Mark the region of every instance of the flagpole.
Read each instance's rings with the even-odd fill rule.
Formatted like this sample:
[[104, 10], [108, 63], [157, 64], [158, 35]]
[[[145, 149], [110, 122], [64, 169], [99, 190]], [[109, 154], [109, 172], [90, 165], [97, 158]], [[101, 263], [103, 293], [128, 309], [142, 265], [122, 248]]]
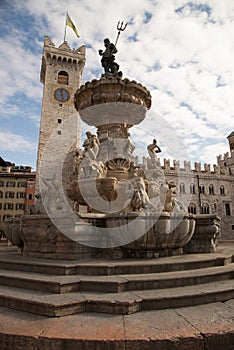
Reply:
[[64, 43], [66, 38], [66, 34], [67, 20], [67, 13], [66, 11], [65, 24], [64, 37]]

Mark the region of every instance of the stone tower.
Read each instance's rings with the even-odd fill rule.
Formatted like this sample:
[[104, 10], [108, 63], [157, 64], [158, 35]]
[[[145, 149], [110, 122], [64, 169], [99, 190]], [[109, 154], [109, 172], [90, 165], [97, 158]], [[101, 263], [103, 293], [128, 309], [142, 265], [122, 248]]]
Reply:
[[227, 138], [229, 142], [230, 152], [230, 156], [228, 164], [230, 171], [231, 174], [234, 175], [234, 130]]
[[[74, 106], [73, 98], [74, 94], [81, 84], [82, 74], [85, 63], [85, 45], [73, 50], [69, 47], [66, 41], [57, 48], [55, 46], [49, 37], [45, 36], [42, 60], [40, 80], [44, 84], [42, 107], [40, 130], [38, 150], [37, 167], [37, 173], [40, 169], [40, 163], [46, 143], [53, 132], [57, 129], [57, 137], [59, 138], [61, 134], [59, 128], [67, 118], [77, 112]], [[79, 138], [81, 130], [78, 130], [78, 142]]]

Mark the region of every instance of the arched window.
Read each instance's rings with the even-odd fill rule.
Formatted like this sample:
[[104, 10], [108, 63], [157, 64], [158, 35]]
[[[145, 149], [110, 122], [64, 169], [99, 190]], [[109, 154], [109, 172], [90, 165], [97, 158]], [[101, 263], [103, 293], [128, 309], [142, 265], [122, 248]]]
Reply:
[[201, 213], [204, 214], [209, 214], [210, 210], [209, 208], [209, 204], [207, 203], [203, 203], [201, 209]]
[[69, 77], [68, 73], [64, 71], [60, 71], [58, 74], [58, 78], [57, 80], [58, 84], [68, 85], [69, 81]]
[[188, 208], [188, 212], [192, 214], [196, 214], [197, 212], [196, 204], [194, 203], [190, 203], [189, 207]]
[[214, 187], [212, 183], [209, 187], [209, 193], [210, 195], [214, 195]]
[[205, 189], [204, 185], [200, 185], [199, 188], [200, 195], [201, 194], [205, 194]]
[[180, 193], [185, 193], [185, 184], [184, 183], [180, 183], [179, 187], [180, 189]]
[[195, 194], [195, 185], [194, 184], [190, 184], [190, 194]]
[[221, 185], [220, 188], [220, 195], [225, 195], [225, 189], [223, 185]]

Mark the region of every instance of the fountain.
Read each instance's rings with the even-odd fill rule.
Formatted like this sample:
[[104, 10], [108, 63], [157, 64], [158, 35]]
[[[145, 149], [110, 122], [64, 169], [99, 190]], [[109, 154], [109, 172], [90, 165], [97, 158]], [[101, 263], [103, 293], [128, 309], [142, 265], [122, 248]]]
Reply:
[[[108, 258], [150, 258], [182, 254], [186, 245], [186, 252], [199, 252], [196, 241], [196, 220], [204, 220], [204, 216], [199, 219], [187, 212], [186, 207], [179, 199], [176, 185], [166, 180], [157, 158], [157, 153], [162, 151], [155, 140], [147, 147], [155, 176], [148, 176], [133, 154], [135, 146], [130, 139], [130, 128], [142, 122], [151, 106], [151, 96], [149, 91], [139, 83], [122, 77], [118, 64], [103, 61], [104, 53], [100, 51], [105, 72], [100, 79], [95, 79], [82, 85], [75, 93], [74, 104], [82, 120], [87, 124], [98, 129], [96, 135], [87, 130], [82, 149], [77, 148], [74, 152], [73, 162], [68, 165], [73, 170], [69, 186], [62, 185], [62, 178], [57, 175], [61, 170], [56, 168], [50, 177], [40, 175], [40, 192], [34, 209], [19, 220], [7, 220], [5, 224], [7, 235], [19, 246], [22, 254], [26, 256], [56, 259]], [[219, 234], [219, 218], [210, 218], [206, 246], [203, 252], [213, 251]], [[12, 239], [12, 230], [17, 233], [17, 238]], [[88, 209], [87, 213], [79, 209], [83, 206]], [[70, 206], [66, 207], [69, 200]]]

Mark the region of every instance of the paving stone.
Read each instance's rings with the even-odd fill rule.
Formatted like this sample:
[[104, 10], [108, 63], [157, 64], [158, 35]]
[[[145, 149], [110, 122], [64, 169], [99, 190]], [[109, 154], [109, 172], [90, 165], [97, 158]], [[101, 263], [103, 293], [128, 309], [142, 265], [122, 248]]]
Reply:
[[186, 320], [178, 315], [174, 310], [160, 310], [156, 311], [143, 312], [128, 316], [124, 316], [125, 325], [126, 343], [126, 350], [170, 350], [180, 349], [181, 350], [204, 350], [204, 344], [203, 339], [199, 332]]
[[176, 312], [187, 320], [191, 324], [201, 333], [204, 335], [204, 339], [206, 346], [206, 350], [218, 350], [227, 348], [232, 345], [234, 346], [234, 300], [224, 303], [215, 303], [208, 305], [201, 305], [199, 308], [197, 307], [184, 308], [176, 309]]
[[50, 339], [58, 343], [62, 350], [124, 350], [125, 336], [124, 331], [123, 316], [113, 315], [87, 314], [61, 317], [56, 323], [56, 327], [50, 327], [43, 335], [45, 344]]

